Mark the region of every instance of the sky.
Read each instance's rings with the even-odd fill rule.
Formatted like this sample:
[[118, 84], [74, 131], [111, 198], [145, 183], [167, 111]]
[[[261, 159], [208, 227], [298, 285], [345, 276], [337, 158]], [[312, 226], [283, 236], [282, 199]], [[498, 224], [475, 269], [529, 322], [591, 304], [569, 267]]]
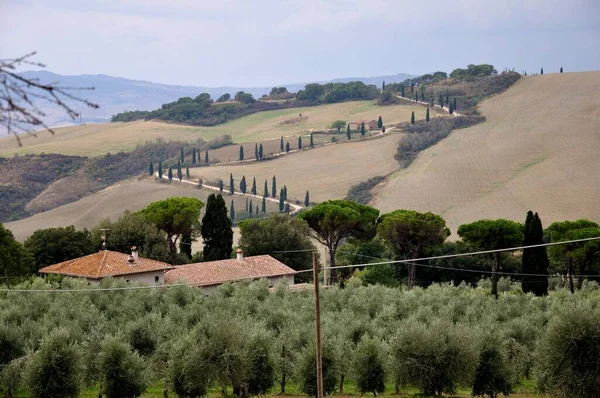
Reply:
[[390, 0], [176, 0], [0, 0], [0, 58], [11, 58], [37, 50], [37, 60], [46, 64], [49, 71], [65, 75], [103, 74], [162, 83], [213, 87], [220, 86], [271, 86], [279, 84], [327, 80], [340, 77], [364, 77], [403, 73], [418, 75], [440, 70], [448, 72], [471, 63], [491, 63], [500, 71], [507, 68], [522, 72], [556, 72], [562, 66], [566, 72], [600, 69], [600, 0], [442, 0], [416, 1]]

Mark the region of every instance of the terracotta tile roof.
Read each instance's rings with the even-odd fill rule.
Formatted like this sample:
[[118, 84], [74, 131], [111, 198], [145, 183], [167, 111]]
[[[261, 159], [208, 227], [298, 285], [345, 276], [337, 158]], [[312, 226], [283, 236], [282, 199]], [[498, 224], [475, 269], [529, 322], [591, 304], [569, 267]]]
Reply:
[[249, 279], [256, 279], [281, 276], [291, 276], [297, 274], [294, 270], [279, 261], [268, 255], [260, 255], [256, 256], [246, 257], [241, 260], [233, 259], [199, 263], [177, 266], [173, 269], [165, 273], [165, 284], [183, 283], [196, 284], [199, 286], [206, 286], [215, 285], [238, 280]]
[[173, 267], [166, 263], [154, 260], [139, 257], [133, 264], [129, 263], [128, 259], [131, 255], [118, 252], [110, 251], [102, 251], [86, 256], [45, 267], [39, 270], [40, 273], [48, 273], [87, 278], [98, 279], [105, 277], [134, 274], [172, 269]]

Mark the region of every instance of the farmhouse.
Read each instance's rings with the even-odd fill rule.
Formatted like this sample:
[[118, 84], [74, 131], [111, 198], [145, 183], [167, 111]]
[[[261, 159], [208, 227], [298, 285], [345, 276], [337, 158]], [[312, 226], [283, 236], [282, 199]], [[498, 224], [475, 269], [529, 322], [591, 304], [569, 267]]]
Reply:
[[269, 255], [264, 255], [244, 257], [242, 249], [237, 249], [237, 259], [230, 259], [184, 265], [178, 266], [171, 270], [165, 273], [165, 284], [172, 284], [183, 283], [203, 288], [207, 292], [224, 283], [245, 280], [267, 279], [271, 287], [281, 283], [294, 284], [294, 276], [297, 272]]
[[375, 120], [358, 120], [360, 121], [352, 122], [347, 123], [349, 124], [350, 130], [359, 131], [363, 122], [365, 125], [365, 130], [368, 131], [378, 130], [377, 121]]
[[86, 256], [52, 265], [42, 268], [39, 272], [45, 274], [53, 274], [86, 279], [90, 282], [99, 282], [102, 278], [109, 277], [124, 279], [128, 282], [137, 282], [147, 285], [160, 284], [164, 284], [164, 272], [173, 268], [172, 266], [166, 263], [154, 260], [139, 257], [137, 248], [133, 246], [131, 255], [113, 251], [105, 250]]

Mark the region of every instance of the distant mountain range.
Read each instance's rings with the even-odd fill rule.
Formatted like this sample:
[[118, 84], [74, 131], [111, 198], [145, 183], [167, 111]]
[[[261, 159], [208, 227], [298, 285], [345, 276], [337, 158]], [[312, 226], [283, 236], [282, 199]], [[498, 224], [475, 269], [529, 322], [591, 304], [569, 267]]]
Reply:
[[[74, 87], [94, 87], [95, 90], [75, 92], [81, 97], [100, 105], [99, 109], [95, 110], [78, 103], [72, 105], [82, 114], [81, 123], [100, 123], [109, 121], [111, 116], [119, 112], [137, 110], [151, 110], [159, 108], [162, 104], [171, 102], [181, 97], [187, 96], [194, 97], [203, 92], [209, 93], [214, 100], [225, 93], [234, 94], [239, 91], [249, 92], [256, 98], [270, 92], [272, 87], [206, 87], [170, 85], [103, 75], [82, 75], [68, 76], [56, 74], [46, 71], [28, 71], [21, 74], [28, 78], [38, 78], [42, 83], [59, 82], [61, 86]], [[415, 76], [400, 73], [395, 75], [371, 77], [360, 77], [340, 78], [327, 81], [321, 81], [317, 83], [361, 81], [366, 84], [373, 84], [380, 86], [383, 81], [387, 83], [400, 82]], [[67, 125], [80, 122], [72, 120], [55, 106], [40, 104], [41, 109], [47, 114], [46, 121], [51, 126]], [[304, 87], [307, 83], [281, 84], [291, 92], [296, 92]]]

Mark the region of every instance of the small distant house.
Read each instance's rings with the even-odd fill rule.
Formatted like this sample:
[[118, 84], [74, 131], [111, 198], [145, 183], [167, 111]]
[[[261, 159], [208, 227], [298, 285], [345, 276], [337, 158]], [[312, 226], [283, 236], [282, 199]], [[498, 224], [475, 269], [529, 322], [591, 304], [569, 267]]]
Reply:
[[225, 283], [246, 280], [254, 280], [265, 279], [269, 281], [270, 288], [284, 282], [290, 285], [294, 285], [294, 277], [297, 272], [269, 255], [263, 255], [244, 257], [242, 249], [237, 249], [237, 259], [230, 259], [177, 266], [165, 273], [165, 284], [174, 284], [183, 283], [194, 286], [200, 287], [208, 292]]
[[138, 256], [137, 248], [133, 246], [131, 254], [126, 254], [108, 250], [104, 250], [87, 256], [81, 257], [45, 267], [38, 271], [43, 274], [53, 274], [85, 279], [91, 282], [99, 282], [102, 278], [110, 277], [123, 279], [129, 282], [137, 282], [147, 285], [164, 284], [164, 273], [174, 267], [161, 261], [143, 258]]
[[358, 120], [360, 121], [353, 122], [349, 122], [348, 124], [350, 128], [350, 130], [356, 131], [360, 131], [360, 129], [363, 122], [365, 125], [365, 130], [368, 131], [378, 130], [377, 121], [375, 120]]

